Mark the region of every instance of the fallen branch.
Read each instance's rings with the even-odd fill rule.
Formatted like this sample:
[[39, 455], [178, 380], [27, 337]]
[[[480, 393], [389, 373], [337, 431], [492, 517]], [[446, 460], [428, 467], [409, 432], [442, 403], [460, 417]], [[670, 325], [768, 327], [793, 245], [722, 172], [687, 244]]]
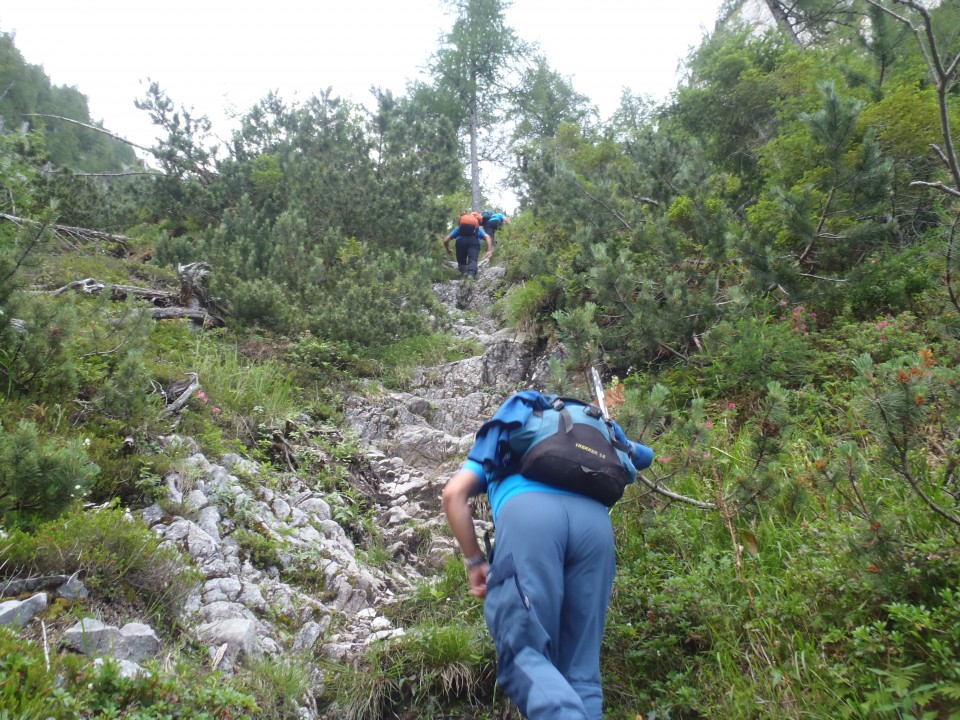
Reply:
[[718, 509], [715, 504], [694, 499], [671, 491], [661, 486], [658, 482], [654, 482], [645, 477], [643, 473], [638, 473], [637, 478], [647, 487], [655, 493], [674, 501], [685, 503], [701, 509], [712, 510]]
[[960, 191], [947, 185], [940, 181], [932, 182], [916, 180], [910, 182], [910, 186], [916, 186], [927, 187], [939, 190], [954, 197], [960, 197]]
[[159, 320], [166, 319], [179, 319], [184, 318], [203, 323], [206, 326], [220, 327], [224, 325], [223, 319], [210, 313], [205, 310], [181, 307], [155, 307], [151, 309], [151, 316], [155, 319]]
[[[124, 253], [128, 253], [127, 244], [130, 238], [122, 235], [118, 235], [96, 230], [71, 226], [51, 224], [46, 226], [58, 233], [66, 235], [74, 239], [87, 240], [104, 240], [120, 245]], [[21, 227], [25, 224], [41, 224], [32, 220], [3, 213], [0, 213], [0, 218], [5, 219]]]
[[71, 289], [78, 289], [87, 294], [93, 294], [100, 293], [106, 286], [93, 278], [84, 278], [86, 279], [74, 281], [58, 289], [51, 292], [51, 295], [58, 296]]

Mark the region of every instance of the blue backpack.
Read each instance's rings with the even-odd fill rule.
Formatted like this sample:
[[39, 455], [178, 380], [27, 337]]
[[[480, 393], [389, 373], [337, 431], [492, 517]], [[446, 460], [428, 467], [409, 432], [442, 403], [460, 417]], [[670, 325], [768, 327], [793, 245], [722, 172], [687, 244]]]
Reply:
[[482, 221], [482, 226], [486, 229], [491, 229], [495, 231], [501, 228], [503, 224], [503, 220], [499, 218], [495, 220], [492, 219], [494, 213], [488, 210], [481, 213]]
[[610, 507], [622, 497], [625, 487], [634, 480], [637, 470], [629, 456], [630, 448], [614, 438], [613, 421], [604, 418], [599, 408], [573, 399], [545, 396], [552, 406], [546, 410], [534, 410], [523, 426], [511, 432], [508, 441], [510, 450], [505, 460], [510, 472], [519, 472], [531, 479], [548, 485], [588, 496]]

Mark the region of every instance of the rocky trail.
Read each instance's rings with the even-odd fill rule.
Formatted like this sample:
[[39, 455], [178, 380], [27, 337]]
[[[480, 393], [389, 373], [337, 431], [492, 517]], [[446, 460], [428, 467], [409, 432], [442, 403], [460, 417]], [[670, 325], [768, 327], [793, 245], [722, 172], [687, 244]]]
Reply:
[[[205, 578], [187, 601], [181, 622], [208, 651], [212, 665], [229, 672], [245, 659], [308, 652], [335, 662], [350, 662], [364, 655], [373, 641], [405, 633], [388, 619], [385, 608], [413, 590], [456, 549], [440, 509], [440, 493], [447, 478], [465, 457], [477, 428], [509, 394], [546, 376], [546, 360], [523, 336], [496, 328], [492, 292], [504, 269], [496, 266], [484, 268], [476, 282], [437, 284], [434, 291], [454, 312], [454, 333], [483, 347], [482, 354], [436, 367], [417, 368], [405, 390], [352, 396], [346, 400], [346, 418], [362, 444], [363, 466], [351, 471], [350, 483], [372, 504], [388, 558], [371, 565], [312, 477], [279, 473], [233, 454], [210, 460], [188, 439], [170, 437], [169, 441], [187, 443], [189, 456], [181, 469], [164, 476], [168, 498], [139, 512], [156, 535], [188, 553]], [[113, 655], [129, 674], [140, 672], [140, 662], [163, 651], [155, 631], [137, 618], [94, 617], [93, 613], [52, 639], [53, 643], [92, 655]], [[84, 588], [64, 577], [37, 587], [27, 599], [0, 602], [0, 622], [22, 626], [60, 595], [83, 596]], [[256, 566], [235, 533], [239, 527], [253, 528], [277, 547], [277, 565]], [[323, 593], [307, 591], [297, 583], [297, 573], [305, 565], [322, 576]], [[0, 588], [2, 598], [30, 592], [25, 588]], [[305, 718], [319, 717], [316, 707], [302, 707], [299, 714]], [[325, 433], [337, 440], [341, 430], [313, 428], [313, 435]], [[322, 689], [323, 675], [315, 670], [316, 690]], [[318, 443], [308, 449], [323, 460]]]

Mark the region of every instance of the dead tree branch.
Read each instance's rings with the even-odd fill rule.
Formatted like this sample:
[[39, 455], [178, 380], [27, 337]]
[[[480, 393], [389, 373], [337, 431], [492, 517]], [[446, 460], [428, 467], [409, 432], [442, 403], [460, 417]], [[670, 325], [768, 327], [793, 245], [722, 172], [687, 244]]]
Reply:
[[182, 307], [155, 307], [150, 310], [152, 318], [159, 320], [164, 319], [177, 319], [186, 318], [197, 322], [201, 322], [207, 326], [219, 327], [224, 325], [224, 321], [217, 316], [212, 314], [205, 310]]
[[92, 278], [84, 278], [86, 279], [74, 281], [58, 289], [51, 292], [51, 295], [58, 296], [71, 289], [79, 290], [86, 294], [97, 294], [105, 288], [104, 284]]
[[56, 120], [73, 124], [104, 134], [114, 139], [153, 155], [155, 155], [155, 151], [149, 148], [144, 147], [111, 132], [103, 128], [69, 118], [50, 114], [32, 113], [25, 113], [23, 117], [39, 117]]
[[868, 3], [884, 12], [909, 28], [914, 35], [936, 89], [942, 137], [944, 145], [942, 149], [936, 149], [938, 154], [949, 170], [954, 184], [953, 189], [939, 183], [929, 185], [956, 197], [960, 197], [960, 167], [953, 143], [947, 98], [947, 94], [954, 83], [960, 59], [959, 53], [946, 67], [937, 43], [931, 15], [927, 8], [914, 0], [891, 0], [913, 11], [922, 19], [922, 25], [917, 25], [910, 19], [885, 6], [878, 0], [867, 0]]
[[169, 415], [177, 413], [188, 402], [191, 397], [201, 386], [198, 378], [198, 374], [191, 371], [188, 375], [189, 381], [185, 388], [180, 391], [172, 402], [170, 402], [163, 412], [164, 415]]
[[[91, 229], [64, 225], [53, 224], [44, 226], [61, 235], [65, 235], [74, 240], [87, 241], [105, 241], [119, 245], [124, 254], [128, 254], [128, 243], [130, 238], [124, 236]], [[7, 220], [21, 227], [26, 224], [39, 224], [35, 221], [0, 212], [0, 218]]]
[[717, 510], [716, 504], [702, 501], [682, 495], [669, 490], [661, 485], [659, 481], [654, 482], [649, 479], [642, 473], [638, 473], [637, 477], [641, 482], [653, 492], [672, 501], [680, 502], [686, 504], [702, 509], [711, 510]]

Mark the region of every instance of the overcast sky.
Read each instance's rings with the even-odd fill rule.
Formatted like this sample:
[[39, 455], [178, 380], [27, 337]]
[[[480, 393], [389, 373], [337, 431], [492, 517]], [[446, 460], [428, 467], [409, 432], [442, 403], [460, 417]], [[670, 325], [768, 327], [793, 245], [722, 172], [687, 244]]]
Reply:
[[[244, 112], [274, 89], [287, 103], [306, 98], [331, 86], [335, 94], [371, 106], [369, 88], [374, 85], [403, 94], [407, 82], [418, 77], [439, 39], [452, 23], [439, 0], [24, 0], [4, 0], [0, 6], [0, 30], [16, 33], [16, 46], [29, 64], [42, 65], [54, 84], [74, 86], [88, 97], [91, 116], [110, 130], [140, 145], [151, 145], [156, 134], [145, 113], [134, 108], [134, 99], [143, 97], [148, 79], [157, 81], [171, 99], [211, 118], [216, 134], [230, 135], [225, 115]], [[623, 88], [662, 99], [676, 86], [678, 64], [712, 27], [722, 0], [515, 0], [506, 21], [524, 40], [539, 43], [551, 66], [598, 106], [605, 118], [616, 108]]]

